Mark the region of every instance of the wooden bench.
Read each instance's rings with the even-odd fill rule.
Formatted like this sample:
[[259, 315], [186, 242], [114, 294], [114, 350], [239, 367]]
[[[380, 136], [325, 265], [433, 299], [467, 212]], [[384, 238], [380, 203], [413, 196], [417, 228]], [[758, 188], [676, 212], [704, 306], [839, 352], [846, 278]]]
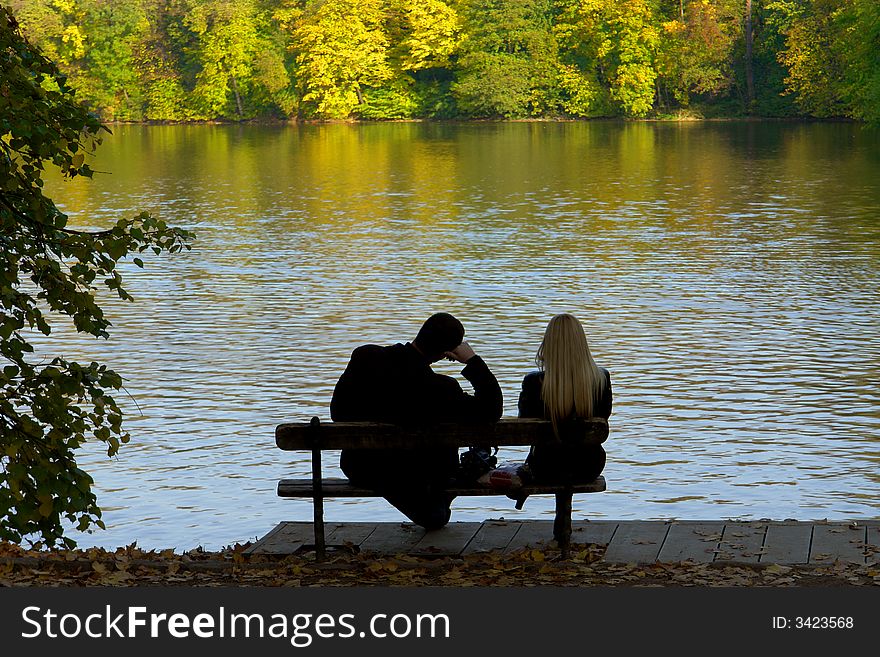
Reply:
[[[347, 479], [323, 479], [321, 456], [323, 450], [440, 447], [466, 448], [472, 445], [490, 445], [500, 447], [537, 445], [557, 442], [549, 421], [534, 419], [502, 419], [495, 423], [472, 424], [444, 424], [420, 427], [405, 427], [396, 425], [364, 422], [322, 422], [314, 416], [310, 422], [280, 424], [276, 429], [276, 445], [283, 450], [309, 450], [312, 455], [312, 477], [308, 479], [281, 479], [276, 490], [280, 497], [313, 498], [315, 547], [318, 558], [324, 559], [326, 548], [324, 530], [323, 499], [333, 497], [380, 497], [376, 492], [350, 484]], [[590, 483], [534, 483], [516, 490], [518, 498], [538, 494], [556, 494], [556, 516], [554, 524], [554, 537], [560, 545], [563, 557], [567, 556], [571, 532], [571, 505], [573, 493], [601, 492], [607, 488], [602, 476]], [[586, 420], [577, 420], [566, 425], [563, 440], [580, 440], [596, 444], [604, 442], [608, 434], [608, 422], [600, 417]], [[448, 492], [456, 496], [506, 495], [507, 491], [474, 485], [449, 487]]]

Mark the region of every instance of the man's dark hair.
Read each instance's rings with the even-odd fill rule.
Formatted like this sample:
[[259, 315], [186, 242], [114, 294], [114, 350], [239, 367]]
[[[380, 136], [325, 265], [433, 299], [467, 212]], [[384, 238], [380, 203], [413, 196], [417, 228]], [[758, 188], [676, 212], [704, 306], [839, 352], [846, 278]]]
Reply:
[[430, 316], [423, 324], [414, 341], [417, 347], [427, 356], [434, 358], [457, 347], [463, 340], [465, 332], [462, 323], [451, 314], [441, 312]]

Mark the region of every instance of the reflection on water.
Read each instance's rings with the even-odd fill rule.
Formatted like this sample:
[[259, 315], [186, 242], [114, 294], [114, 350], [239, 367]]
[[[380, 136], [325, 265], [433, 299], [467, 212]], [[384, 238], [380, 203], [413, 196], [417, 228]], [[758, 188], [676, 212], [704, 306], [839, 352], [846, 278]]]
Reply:
[[[101, 222], [144, 208], [199, 234], [189, 254], [148, 260], [146, 271], [125, 267], [136, 304], [107, 303], [116, 327], [108, 344], [58, 331], [43, 350], [106, 360], [127, 377], [130, 444], [112, 461], [95, 449], [81, 459], [95, 476], [109, 531], [81, 538], [80, 543], [116, 546], [136, 540], [145, 547], [216, 547], [262, 535], [280, 520], [311, 519], [310, 502], [277, 499], [276, 480], [310, 473], [306, 456], [274, 448], [274, 425], [327, 414], [332, 388], [355, 345], [410, 340], [427, 314], [446, 309], [464, 320], [468, 338], [497, 374], [505, 394], [506, 415], [515, 415], [518, 390], [550, 315], [567, 310], [584, 320], [596, 359], [613, 373], [615, 396], [605, 494], [575, 497], [575, 515], [596, 518], [836, 518], [878, 516], [880, 441], [880, 321], [876, 313], [880, 242], [880, 137], [850, 125], [732, 123], [683, 125], [598, 123], [454, 125], [412, 124], [279, 127], [184, 126], [118, 127], [100, 150], [95, 169], [112, 172], [90, 183], [50, 181], [50, 193], [73, 216]], [[553, 498], [531, 498], [521, 513], [504, 497], [457, 499], [453, 519], [550, 517]], [[327, 517], [334, 520], [403, 519], [381, 500], [328, 501]], [[442, 362], [439, 370], [455, 375], [455, 365]], [[512, 448], [502, 457], [523, 458]]]

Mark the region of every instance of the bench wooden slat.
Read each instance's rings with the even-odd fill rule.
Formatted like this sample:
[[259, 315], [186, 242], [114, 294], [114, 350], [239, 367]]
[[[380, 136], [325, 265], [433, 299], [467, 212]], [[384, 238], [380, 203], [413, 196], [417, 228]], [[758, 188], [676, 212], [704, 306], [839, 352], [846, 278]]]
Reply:
[[[556, 442], [551, 423], [544, 419], [501, 419], [497, 422], [466, 424], [456, 423], [420, 426], [410, 426], [365, 422], [325, 422], [316, 427], [308, 422], [280, 424], [276, 428], [276, 445], [283, 450], [308, 450], [318, 447], [323, 450], [358, 448], [372, 449], [379, 448], [383, 449], [481, 445], [523, 446]], [[562, 438], [598, 444], [604, 442], [608, 435], [608, 422], [601, 418], [577, 419], [561, 429]]]
[[[354, 486], [347, 479], [331, 478], [322, 480], [322, 497], [326, 498], [335, 497], [376, 497], [377, 493], [370, 489]], [[279, 497], [299, 497], [310, 498], [314, 497], [313, 484], [312, 479], [281, 479], [278, 484], [277, 492]], [[449, 493], [459, 496], [482, 496], [505, 495], [505, 491], [474, 485], [476, 486], [457, 486], [446, 489]], [[516, 491], [529, 495], [546, 494], [552, 494], [566, 491], [566, 486], [558, 484], [524, 486]], [[606, 490], [606, 483], [603, 476], [599, 476], [594, 482], [574, 484], [570, 486], [570, 491], [574, 493], [582, 493], [601, 492]]]

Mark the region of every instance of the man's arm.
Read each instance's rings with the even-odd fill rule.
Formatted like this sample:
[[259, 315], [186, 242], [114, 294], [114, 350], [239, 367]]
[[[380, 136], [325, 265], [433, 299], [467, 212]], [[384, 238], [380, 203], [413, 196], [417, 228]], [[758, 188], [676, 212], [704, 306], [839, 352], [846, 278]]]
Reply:
[[447, 354], [447, 356], [465, 364], [462, 374], [473, 386], [475, 394], [471, 395], [460, 390], [451, 413], [456, 421], [496, 421], [501, 417], [503, 410], [503, 399], [501, 390], [496, 378], [481, 357], [477, 355], [466, 341]]

